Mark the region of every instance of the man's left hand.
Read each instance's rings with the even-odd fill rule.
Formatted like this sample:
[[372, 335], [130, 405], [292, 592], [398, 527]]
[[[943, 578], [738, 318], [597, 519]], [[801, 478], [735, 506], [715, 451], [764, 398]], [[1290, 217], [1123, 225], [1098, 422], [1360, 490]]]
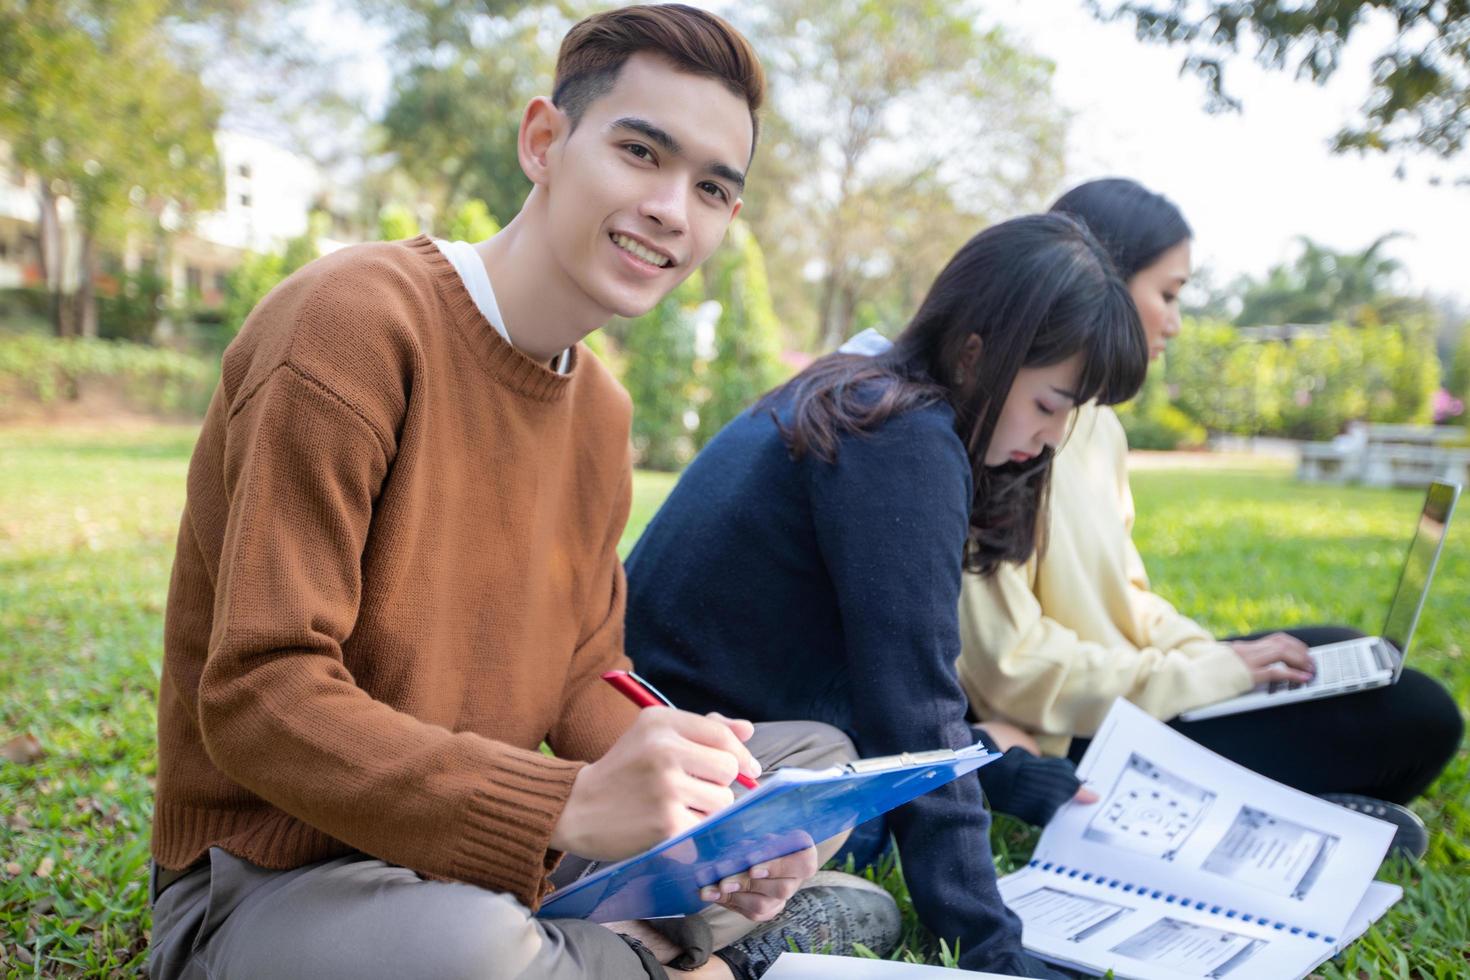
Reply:
[[819, 869], [816, 848], [809, 848], [755, 865], [745, 872], [730, 876], [702, 890], [701, 899], [722, 905], [756, 922], [768, 921], [776, 916], [795, 892]]

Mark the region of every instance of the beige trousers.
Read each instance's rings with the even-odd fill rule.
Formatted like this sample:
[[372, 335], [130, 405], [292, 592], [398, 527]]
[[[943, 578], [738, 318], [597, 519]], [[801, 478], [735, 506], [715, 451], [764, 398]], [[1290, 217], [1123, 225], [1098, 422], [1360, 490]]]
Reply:
[[[361, 980], [374, 977], [434, 980], [572, 980], [576, 978], [644, 978], [647, 973], [627, 944], [607, 927], [581, 920], [539, 919], [511, 896], [462, 883], [426, 881], [412, 871], [357, 853], [285, 871], [268, 871], [213, 847], [206, 865], [173, 882], [156, 898], [148, 970], [154, 980], [262, 980], [305, 976], [318, 980]], [[852, 744], [839, 730], [814, 722], [779, 722], [758, 725], [749, 746], [767, 772], [786, 766], [818, 769], [856, 757]], [[700, 914], [709, 921], [718, 949], [747, 933], [755, 924], [722, 907], [712, 906]], [[568, 859], [556, 877], [562, 884], [586, 870], [587, 863]], [[823, 861], [840, 847], [840, 838], [818, 847]]]

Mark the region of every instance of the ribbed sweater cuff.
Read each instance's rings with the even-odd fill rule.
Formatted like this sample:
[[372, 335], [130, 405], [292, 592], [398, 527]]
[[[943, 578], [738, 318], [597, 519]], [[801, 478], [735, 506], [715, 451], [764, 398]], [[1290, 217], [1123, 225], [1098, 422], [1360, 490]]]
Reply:
[[583, 763], [557, 759], [539, 753], [512, 750], [496, 755], [482, 785], [470, 794], [453, 877], [472, 882], [494, 882], [534, 911], [550, 887], [547, 876], [562, 856], [550, 848], [550, 840]]

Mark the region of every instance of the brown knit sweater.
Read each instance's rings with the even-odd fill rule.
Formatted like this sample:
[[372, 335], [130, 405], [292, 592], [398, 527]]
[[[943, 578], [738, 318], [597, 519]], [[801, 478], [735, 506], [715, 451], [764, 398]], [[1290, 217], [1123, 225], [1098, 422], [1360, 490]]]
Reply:
[[[257, 307], [224, 357], [222, 376], [193, 455], [168, 602], [159, 713], [159, 766], [152, 854], [163, 868], [184, 869], [214, 845], [267, 868], [289, 868], [356, 849], [422, 873], [511, 893], [534, 908], [558, 856], [547, 843], [583, 760], [597, 759], [630, 724], [636, 711], [599, 678], [604, 670], [627, 665], [622, 655], [623, 575], [616, 549], [630, 505], [629, 398], [601, 364], [579, 345], [569, 375], [558, 375], [507, 345], [479, 313], [453, 268], [428, 238], [349, 248], [314, 262], [282, 283]], [[544, 738], [559, 758], [537, 751]]]

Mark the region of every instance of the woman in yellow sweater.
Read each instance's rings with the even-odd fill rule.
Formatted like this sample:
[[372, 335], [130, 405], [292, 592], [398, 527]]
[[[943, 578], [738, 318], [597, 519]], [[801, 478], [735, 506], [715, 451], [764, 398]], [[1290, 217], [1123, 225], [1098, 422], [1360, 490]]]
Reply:
[[[1235, 696], [1267, 680], [1306, 680], [1313, 665], [1306, 647], [1362, 635], [1342, 627], [1316, 627], [1219, 640], [1153, 592], [1131, 536], [1134, 514], [1126, 467], [1126, 435], [1111, 409], [1091, 404], [1079, 408], [1072, 435], [1054, 459], [1046, 552], [1022, 565], [1006, 565], [989, 575], [966, 575], [962, 593], [960, 678], [981, 721], [1009, 723], [1031, 734], [1039, 751], [1078, 759], [1116, 697], [1123, 696], [1165, 721], [1191, 708]], [[1406, 849], [1420, 852], [1427, 839], [1416, 817], [1400, 805], [1425, 791], [1460, 745], [1464, 726], [1457, 705], [1437, 682], [1409, 668], [1392, 687], [1195, 722], [1171, 721], [1173, 727], [1222, 755], [1303, 791], [1325, 795], [1398, 823]], [[1140, 313], [1154, 361], [1180, 329], [1179, 291], [1190, 275], [1191, 230], [1174, 204], [1130, 180], [1090, 181], [1068, 193], [1052, 208], [1083, 219], [1112, 254]]]

